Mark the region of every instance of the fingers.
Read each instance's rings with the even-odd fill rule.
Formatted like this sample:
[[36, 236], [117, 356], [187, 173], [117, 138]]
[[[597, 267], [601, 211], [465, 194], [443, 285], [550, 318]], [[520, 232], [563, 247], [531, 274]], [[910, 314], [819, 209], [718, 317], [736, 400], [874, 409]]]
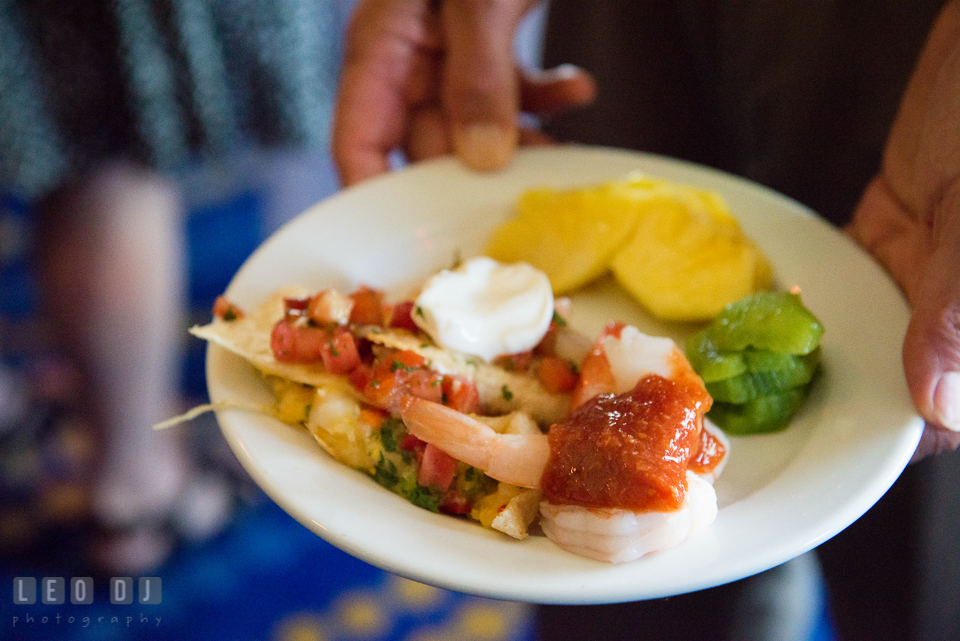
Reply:
[[517, 144], [548, 144], [550, 138], [532, 129], [518, 129], [519, 111], [542, 115], [590, 103], [596, 94], [596, 84], [586, 72], [569, 65], [548, 71], [518, 71], [513, 55], [513, 40], [519, 21], [538, 0], [463, 0], [439, 2], [424, 0], [365, 0], [359, 3], [351, 21], [334, 118], [332, 151], [342, 184], [348, 185], [389, 170], [389, 153], [400, 148], [411, 162], [453, 152], [474, 170], [499, 169], [508, 163]]
[[960, 439], [960, 262], [960, 138], [956, 125], [960, 104], [956, 99], [960, 75], [960, 0], [945, 5], [932, 30], [904, 95], [886, 147], [881, 175], [870, 185], [857, 209], [848, 231], [878, 259], [904, 291], [913, 309], [903, 345], [904, 370], [911, 397], [927, 428], [915, 458], [956, 447]]
[[960, 275], [957, 258], [960, 254], [960, 184], [941, 201], [941, 211], [936, 217], [940, 222], [933, 237], [936, 246], [923, 265], [922, 276], [912, 300], [913, 311], [904, 344], [904, 364], [908, 385], [917, 408], [927, 421], [951, 430], [960, 431]]
[[911, 460], [911, 463], [917, 462], [931, 456], [956, 450], [960, 445], [960, 432], [951, 431], [933, 426], [928, 423], [925, 427], [919, 444]]
[[850, 223], [845, 230], [852, 237], [883, 265], [911, 302], [918, 296], [923, 274], [921, 269], [927, 254], [931, 251], [930, 240], [925, 236], [923, 227], [904, 205], [904, 200], [895, 194], [886, 175], [882, 174], [871, 182], [854, 212]]
[[536, 114], [549, 114], [572, 108], [585, 106], [595, 101], [597, 89], [595, 80], [589, 73], [578, 67], [567, 64], [548, 70], [526, 70], [521, 73], [520, 88], [522, 109], [526, 112]]
[[404, 142], [409, 123], [408, 105], [421, 97], [415, 94], [428, 93], [435, 84], [431, 75], [438, 46], [435, 20], [431, 20], [426, 1], [394, 0], [368, 0], [357, 5], [350, 25], [334, 116], [332, 150], [342, 184], [348, 185], [388, 170], [388, 154]]
[[443, 112], [438, 104], [423, 106], [411, 114], [411, 120], [405, 144], [405, 152], [409, 160], [414, 161], [422, 160], [452, 153], [452, 145]]
[[469, 168], [482, 171], [500, 168], [508, 163], [518, 142], [517, 117], [520, 109], [519, 86], [513, 55], [513, 39], [517, 24], [534, 2], [527, 0], [504, 0], [497, 2], [478, 0], [460, 0], [443, 3], [442, 18], [448, 48], [443, 79], [442, 104], [449, 120], [452, 143], [457, 154]]
[[[960, 273], [957, 269], [957, 257], [960, 253], [960, 185], [956, 190], [956, 198], [948, 191], [940, 201], [935, 233], [907, 210], [903, 200], [897, 198], [882, 177], [874, 181], [867, 190], [847, 231], [882, 263], [907, 296], [913, 310], [903, 345], [904, 372], [911, 397], [919, 413], [932, 428], [960, 430]], [[939, 441], [941, 445], [946, 441], [941, 434]]]

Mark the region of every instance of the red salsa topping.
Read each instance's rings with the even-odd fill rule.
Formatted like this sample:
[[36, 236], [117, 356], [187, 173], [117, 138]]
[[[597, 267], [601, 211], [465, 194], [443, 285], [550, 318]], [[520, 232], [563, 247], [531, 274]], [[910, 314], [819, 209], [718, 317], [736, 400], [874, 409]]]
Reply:
[[705, 429], [701, 430], [699, 447], [696, 453], [691, 459], [689, 465], [689, 469], [698, 474], [703, 474], [708, 473], [715, 469], [726, 455], [726, 448], [712, 433]]
[[709, 408], [712, 399], [700, 385], [689, 385], [652, 374], [643, 378], [632, 391], [620, 395], [601, 394], [577, 407], [565, 422], [553, 426], [549, 433], [550, 457], [541, 480], [544, 497], [552, 503], [601, 508], [620, 508], [638, 511], [665, 511], [679, 509], [683, 504], [686, 486], [686, 471], [693, 455], [700, 447], [702, 416]]
[[212, 312], [214, 316], [226, 321], [231, 321], [243, 318], [244, 314], [240, 308], [231, 302], [225, 296], [221, 295], [215, 299]]

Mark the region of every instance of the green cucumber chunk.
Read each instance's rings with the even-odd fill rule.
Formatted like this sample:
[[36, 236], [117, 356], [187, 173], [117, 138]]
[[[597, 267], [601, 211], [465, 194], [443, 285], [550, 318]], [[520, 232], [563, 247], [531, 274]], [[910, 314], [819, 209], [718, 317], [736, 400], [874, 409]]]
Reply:
[[748, 402], [739, 404], [720, 402], [715, 402], [706, 416], [727, 433], [733, 435], [751, 435], [778, 431], [786, 427], [805, 399], [808, 386], [802, 386], [779, 393], [755, 398]]
[[755, 371], [750, 367], [749, 349], [745, 354], [748, 365], [748, 372], [718, 381], [706, 382], [706, 388], [715, 401], [734, 403], [745, 403], [755, 398], [774, 394], [805, 385], [811, 381], [820, 361], [820, 348], [805, 355], [779, 354], [777, 359], [759, 359], [760, 366], [780, 365], [778, 369]]
[[750, 349], [744, 350], [743, 355], [746, 361], [748, 372], [768, 372], [796, 368], [798, 359], [805, 361], [812, 360], [814, 366], [819, 363], [820, 351], [819, 346], [809, 353], [801, 355], [764, 350]]
[[686, 352], [692, 367], [701, 377], [705, 383], [722, 380], [740, 375], [748, 371], [748, 365], [743, 353], [726, 353], [719, 350], [704, 329], [688, 339], [686, 345]]
[[808, 354], [818, 346], [824, 330], [822, 323], [803, 305], [798, 295], [784, 292], [758, 292], [726, 306], [705, 331], [709, 339], [716, 347], [718, 352], [738, 352], [751, 347], [761, 350], [792, 354]]
[[[806, 357], [810, 354], [801, 355], [748, 348], [739, 352], [721, 352], [710, 338], [706, 329], [690, 337], [686, 344], [686, 351], [692, 367], [706, 383], [724, 380], [742, 375], [749, 372], [768, 372], [797, 368], [796, 359]], [[809, 354], [820, 353], [817, 348]]]

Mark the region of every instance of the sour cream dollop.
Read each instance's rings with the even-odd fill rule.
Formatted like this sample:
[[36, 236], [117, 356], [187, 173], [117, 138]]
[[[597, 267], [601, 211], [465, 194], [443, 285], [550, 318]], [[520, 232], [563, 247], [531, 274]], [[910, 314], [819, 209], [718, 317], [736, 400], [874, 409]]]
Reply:
[[504, 264], [487, 257], [476, 257], [454, 270], [443, 270], [428, 280], [416, 300], [412, 316], [417, 325], [443, 347], [479, 357], [489, 361], [500, 355], [518, 353], [532, 349], [541, 341], [549, 328], [554, 312], [552, 288], [546, 274], [526, 263]]

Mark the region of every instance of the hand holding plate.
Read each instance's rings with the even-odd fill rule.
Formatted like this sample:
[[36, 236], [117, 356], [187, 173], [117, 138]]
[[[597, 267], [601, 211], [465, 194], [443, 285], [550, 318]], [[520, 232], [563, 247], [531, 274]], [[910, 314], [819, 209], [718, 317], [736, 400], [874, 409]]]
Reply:
[[887, 144], [881, 173], [874, 179], [857, 208], [848, 232], [882, 263], [904, 291], [913, 309], [903, 348], [904, 367], [911, 397], [929, 427], [915, 458], [960, 446], [960, 339], [960, 201], [960, 100], [960, 2], [952, 2], [942, 11], [911, 78]]

